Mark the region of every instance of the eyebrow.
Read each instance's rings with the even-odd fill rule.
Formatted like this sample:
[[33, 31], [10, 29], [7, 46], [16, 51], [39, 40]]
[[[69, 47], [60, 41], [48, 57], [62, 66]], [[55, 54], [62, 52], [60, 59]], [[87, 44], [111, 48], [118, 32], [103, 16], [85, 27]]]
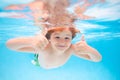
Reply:
[[70, 36], [71, 37], [73, 35], [67, 34], [66, 35], [66, 36]]
[[59, 35], [59, 33], [54, 33], [54, 35]]

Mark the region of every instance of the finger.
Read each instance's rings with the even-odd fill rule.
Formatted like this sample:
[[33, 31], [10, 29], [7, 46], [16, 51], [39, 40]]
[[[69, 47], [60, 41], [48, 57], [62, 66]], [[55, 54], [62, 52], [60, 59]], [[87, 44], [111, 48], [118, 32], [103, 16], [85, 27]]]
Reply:
[[81, 41], [85, 41], [84, 33], [83, 35], [82, 33]]
[[40, 49], [44, 49], [48, 44], [49, 43], [47, 39], [44, 37], [43, 36], [40, 40], [40, 41], [39, 45]]
[[44, 47], [45, 46], [50, 42], [45, 38], [47, 37], [42, 36], [41, 40]]
[[35, 44], [32, 46], [35, 46], [35, 49], [40, 50], [42, 47], [44, 42], [43, 41], [41, 36], [39, 35], [35, 37], [37, 41], [33, 43]]
[[45, 38], [44, 37], [45, 44], [48, 44], [50, 42]]
[[39, 46], [40, 49], [43, 49], [45, 45], [45, 43], [43, 39], [40, 39]]
[[39, 54], [39, 49], [37, 48], [35, 48], [35, 53], [38, 54]]

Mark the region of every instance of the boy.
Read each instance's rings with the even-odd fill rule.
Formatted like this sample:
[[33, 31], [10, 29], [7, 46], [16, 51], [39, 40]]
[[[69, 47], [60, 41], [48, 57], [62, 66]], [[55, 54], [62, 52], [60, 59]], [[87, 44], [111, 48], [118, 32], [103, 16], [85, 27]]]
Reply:
[[13, 50], [25, 52], [36, 53], [38, 54], [38, 59], [40, 66], [46, 69], [50, 69], [59, 67], [66, 63], [67, 61], [70, 57], [73, 54], [84, 59], [90, 60], [96, 62], [100, 61], [101, 60], [101, 56], [98, 51], [88, 45], [87, 44], [84, 40], [84, 37], [82, 37], [81, 41], [75, 44], [71, 44], [72, 39], [73, 39], [78, 31], [73, 27], [63, 27], [59, 26], [59, 27], [52, 28], [48, 30], [45, 36], [41, 34], [42, 35], [31, 37], [24, 37], [12, 39], [8, 40], [6, 44], [8, 48], [12, 49]]

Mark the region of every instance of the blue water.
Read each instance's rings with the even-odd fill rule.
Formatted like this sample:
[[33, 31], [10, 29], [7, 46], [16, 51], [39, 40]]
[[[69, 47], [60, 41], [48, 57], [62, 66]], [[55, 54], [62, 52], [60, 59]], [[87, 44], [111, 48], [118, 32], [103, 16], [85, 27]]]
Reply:
[[[81, 31], [81, 32], [85, 34], [85, 37], [88, 44], [95, 48], [101, 53], [102, 57], [102, 61], [97, 63], [88, 61], [83, 59], [77, 58], [79, 57], [73, 56], [71, 57], [66, 64], [61, 67], [54, 69], [47, 70], [40, 67], [38, 67], [32, 64], [31, 61], [34, 57], [35, 56], [31, 53], [26, 53], [13, 51], [8, 49], [5, 45], [6, 41], [10, 39], [11, 38], [13, 38], [21, 36], [28, 36], [35, 35], [38, 31], [39, 29], [32, 24], [34, 23], [30, 20], [22, 19], [9, 18], [4, 16], [2, 17], [0, 16], [0, 76], [0, 80], [120, 80], [120, 33], [120, 17], [118, 14], [117, 17], [119, 18], [113, 17], [116, 15], [114, 15], [109, 18], [106, 19], [104, 18], [97, 20], [79, 20], [75, 22], [77, 29], [78, 27]], [[80, 35], [79, 33], [73, 41], [73, 43], [75, 43], [80, 40]], [[1, 7], [0, 15], [4, 12], [5, 12]], [[120, 12], [120, 10], [117, 11]]]

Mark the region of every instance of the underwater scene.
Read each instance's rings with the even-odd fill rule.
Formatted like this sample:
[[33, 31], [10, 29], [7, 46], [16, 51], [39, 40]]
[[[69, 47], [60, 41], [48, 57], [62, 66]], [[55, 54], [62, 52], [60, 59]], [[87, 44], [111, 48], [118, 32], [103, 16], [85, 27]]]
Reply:
[[[38, 17], [39, 15], [35, 13], [33, 7], [35, 6], [30, 3], [37, 1], [46, 1], [44, 0], [0, 0], [0, 80], [120, 80], [120, 27], [120, 0], [60, 0], [66, 2], [68, 2], [66, 10], [71, 14], [73, 14], [76, 10], [75, 14], [79, 13], [79, 18], [75, 19], [74, 23], [76, 28], [80, 30], [80, 34], [79, 32], [72, 41], [72, 44], [74, 44], [81, 40], [81, 37], [83, 33], [87, 43], [98, 51], [102, 57], [101, 61], [97, 62], [95, 62], [80, 58], [76, 56], [72, 55], [65, 64], [59, 67], [50, 69], [46, 69], [36, 65], [32, 62], [35, 58], [35, 55], [32, 53], [19, 52], [14, 50], [9, 49], [6, 45], [6, 42], [10, 39], [20, 37], [24, 37], [33, 36], [39, 34], [41, 31], [39, 27], [35, 25], [35, 21], [39, 20]], [[50, 5], [54, 6], [54, 5], [57, 0], [45, 0], [48, 1]], [[55, 4], [59, 6], [59, 1]], [[56, 11], [60, 14], [60, 10]], [[76, 6], [80, 6], [77, 9]], [[46, 18], [46, 15], [42, 16]]]

